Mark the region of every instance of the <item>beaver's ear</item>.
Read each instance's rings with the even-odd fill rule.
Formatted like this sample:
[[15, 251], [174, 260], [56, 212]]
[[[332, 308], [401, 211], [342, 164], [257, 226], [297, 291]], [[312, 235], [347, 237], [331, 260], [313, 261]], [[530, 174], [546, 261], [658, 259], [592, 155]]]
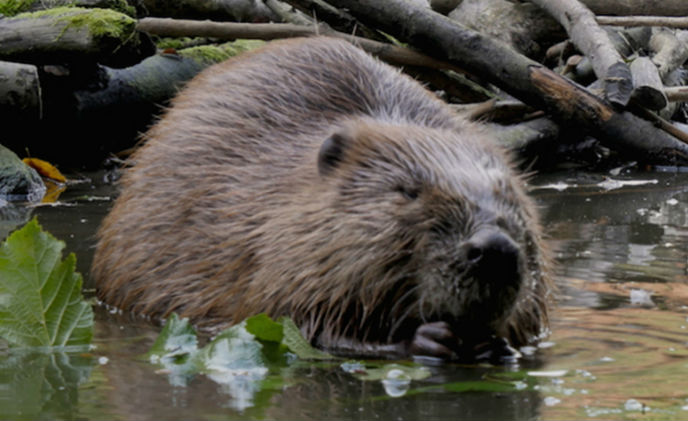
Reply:
[[350, 143], [349, 136], [343, 133], [334, 133], [324, 141], [319, 151], [318, 158], [318, 170], [321, 176], [329, 175], [341, 162], [346, 149]]

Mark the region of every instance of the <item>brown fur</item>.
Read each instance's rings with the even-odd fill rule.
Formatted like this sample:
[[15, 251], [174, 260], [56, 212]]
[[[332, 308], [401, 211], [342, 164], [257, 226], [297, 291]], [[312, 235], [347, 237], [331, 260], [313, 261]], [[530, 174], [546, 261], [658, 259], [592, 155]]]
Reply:
[[[163, 318], [175, 311], [202, 326], [224, 325], [264, 311], [273, 316], [290, 315], [314, 343], [335, 348], [346, 338], [361, 343], [390, 343], [409, 340], [420, 323], [446, 320], [460, 338], [462, 332], [481, 331], [508, 337], [514, 344], [525, 344], [546, 328], [549, 285], [547, 258], [535, 210], [503, 151], [492, 143], [480, 127], [456, 117], [449, 108], [414, 81], [345, 42], [326, 38], [281, 41], [212, 67], [190, 82], [157, 125], [146, 136], [147, 142], [133, 157], [135, 164], [123, 177], [121, 194], [100, 230], [93, 271], [100, 299], [115, 306]], [[506, 232], [518, 246], [518, 284], [510, 289], [469, 278], [460, 248], [474, 233], [486, 227]], [[329, 138], [331, 148], [320, 152], [322, 143]]]

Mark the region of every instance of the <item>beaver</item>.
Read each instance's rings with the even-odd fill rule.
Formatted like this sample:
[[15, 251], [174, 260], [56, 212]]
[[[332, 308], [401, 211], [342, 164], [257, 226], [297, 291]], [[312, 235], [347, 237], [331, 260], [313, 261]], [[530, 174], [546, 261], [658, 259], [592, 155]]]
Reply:
[[485, 344], [485, 338], [503, 338], [515, 346], [529, 343], [546, 329], [550, 289], [549, 261], [536, 210], [511, 159], [478, 124], [466, 121], [414, 80], [345, 41], [326, 37], [277, 41], [209, 68], [189, 82], [145, 136], [145, 143], [132, 157], [133, 164], [121, 178], [121, 192], [99, 229], [92, 273], [101, 302], [161, 319], [176, 311], [204, 330], [222, 327], [258, 313], [290, 316], [314, 345], [337, 353], [394, 357], [416, 355], [455, 358], [465, 344]]

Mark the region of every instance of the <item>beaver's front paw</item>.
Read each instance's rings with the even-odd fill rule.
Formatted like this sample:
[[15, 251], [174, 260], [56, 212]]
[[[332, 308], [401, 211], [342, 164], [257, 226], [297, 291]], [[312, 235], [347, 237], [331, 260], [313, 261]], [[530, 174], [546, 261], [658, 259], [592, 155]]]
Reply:
[[440, 321], [438, 322], [427, 323], [420, 326], [416, 329], [414, 337], [409, 348], [410, 353], [415, 356], [429, 356], [449, 360], [458, 358], [456, 351], [459, 347], [460, 341], [452, 331], [448, 323]]

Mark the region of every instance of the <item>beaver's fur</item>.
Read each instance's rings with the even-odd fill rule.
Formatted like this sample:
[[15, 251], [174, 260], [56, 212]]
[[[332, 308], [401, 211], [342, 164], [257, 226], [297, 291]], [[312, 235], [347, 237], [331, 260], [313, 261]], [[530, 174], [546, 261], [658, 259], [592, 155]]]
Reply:
[[476, 125], [462, 119], [417, 83], [346, 42], [323, 37], [278, 42], [211, 67], [190, 82], [146, 136], [146, 144], [132, 157], [135, 164], [123, 177], [121, 194], [101, 226], [92, 272], [100, 299], [109, 304], [160, 318], [176, 312], [203, 327], [226, 325], [257, 313], [291, 316], [313, 343], [337, 351], [391, 355], [421, 353], [445, 356], [470, 338], [507, 337], [515, 346], [529, 342], [546, 327], [550, 286], [547, 256], [535, 209], [504, 152]]

